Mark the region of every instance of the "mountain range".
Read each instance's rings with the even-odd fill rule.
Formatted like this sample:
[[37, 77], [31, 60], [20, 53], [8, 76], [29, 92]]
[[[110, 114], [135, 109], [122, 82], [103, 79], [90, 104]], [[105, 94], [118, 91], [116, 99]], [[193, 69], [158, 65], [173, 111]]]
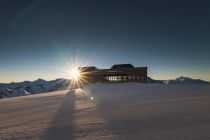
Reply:
[[43, 93], [55, 91], [59, 90], [63, 90], [68, 88], [70, 84], [70, 80], [64, 79], [59, 79], [48, 81], [42, 79], [38, 79], [38, 80], [32, 82], [28, 81], [21, 82], [17, 83], [11, 82], [13, 83], [5, 84], [1, 83], [0, 86], [0, 98], [6, 97], [10, 97], [26, 95], [31, 94]]
[[187, 77], [182, 76], [175, 79], [165, 80], [155, 80], [149, 77], [148, 76], [147, 82], [150, 83], [155, 83], [170, 84], [209, 84], [210, 82], [205, 81], [200, 79], [195, 79]]
[[[64, 90], [66, 89], [70, 86], [70, 82], [72, 81], [65, 79], [59, 79], [48, 81], [42, 79], [38, 79], [32, 82], [28, 81], [27, 81], [16, 83], [13, 82], [8, 84], [0, 83], [0, 98], [9, 97], [21, 96], [26, 95], [33, 94], [50, 92], [60, 90]], [[182, 75], [181, 77], [171, 80], [155, 80], [149, 77], [148, 76], [147, 83], [172, 84], [209, 84], [209, 82], [198, 79], [193, 79], [188, 77], [184, 77]]]
[[182, 76], [178, 78], [177, 78], [174, 80], [165, 80], [164, 83], [167, 84], [209, 84], [209, 82], [199, 79], [193, 79], [188, 77], [184, 77]]

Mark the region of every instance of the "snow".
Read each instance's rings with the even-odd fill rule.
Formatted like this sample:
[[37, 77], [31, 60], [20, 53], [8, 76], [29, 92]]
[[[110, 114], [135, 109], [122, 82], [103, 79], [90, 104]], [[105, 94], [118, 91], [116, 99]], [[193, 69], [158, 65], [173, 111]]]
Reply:
[[84, 88], [70, 91], [67, 90], [35, 95], [7, 98], [0, 100], [0, 139], [47, 139], [51, 140], [56, 139], [85, 139], [89, 140], [100, 139], [123, 139], [164, 140], [203, 140], [210, 139], [210, 112], [209, 108], [210, 104], [210, 85], [181, 85], [173, 84], [169, 85], [159, 84], [120, 83], [112, 84], [101, 84], [91, 84]]

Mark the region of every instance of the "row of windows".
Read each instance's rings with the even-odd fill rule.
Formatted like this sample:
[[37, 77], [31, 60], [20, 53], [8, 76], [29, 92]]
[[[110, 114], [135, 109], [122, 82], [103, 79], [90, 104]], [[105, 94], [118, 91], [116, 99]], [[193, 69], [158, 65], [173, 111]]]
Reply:
[[134, 76], [106, 76], [105, 79], [109, 81], [121, 81], [134, 80], [144, 80], [144, 77], [137, 76], [133, 75]]
[[126, 76], [124, 80], [124, 77], [120, 76], [106, 76], [106, 80], [111, 81], [124, 81], [122, 80], [126, 81]]

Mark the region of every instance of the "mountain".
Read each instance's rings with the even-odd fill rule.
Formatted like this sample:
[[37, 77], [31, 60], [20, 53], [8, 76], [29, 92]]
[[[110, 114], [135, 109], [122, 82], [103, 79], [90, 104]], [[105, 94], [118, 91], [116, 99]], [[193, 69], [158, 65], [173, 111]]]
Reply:
[[25, 95], [32, 94], [43, 93], [55, 91], [59, 90], [63, 90], [68, 88], [70, 84], [70, 80], [64, 79], [59, 79], [48, 81], [42, 79], [38, 79], [32, 82], [28, 81], [27, 81], [16, 83], [13, 82], [8, 84], [0, 84], [0, 98], [7, 97], [12, 97]]
[[46, 81], [42, 79], [38, 79], [34, 81], [33, 80], [33, 84], [44, 84], [48, 81]]
[[167, 80], [163, 81], [163, 83], [168, 84], [208, 84], [209, 82], [201, 80], [202, 79], [193, 79], [188, 77], [184, 77], [182, 76], [173, 80]]

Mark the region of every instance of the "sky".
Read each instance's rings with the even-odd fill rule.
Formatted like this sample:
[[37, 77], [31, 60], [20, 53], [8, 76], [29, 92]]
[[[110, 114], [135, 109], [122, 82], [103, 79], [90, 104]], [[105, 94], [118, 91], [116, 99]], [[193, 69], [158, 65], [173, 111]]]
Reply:
[[110, 68], [113, 64], [130, 63], [136, 66], [148, 66], [148, 76], [157, 79], [173, 79], [182, 76], [186, 76], [210, 81], [210, 6], [210, 2], [202, 0], [196, 1], [190, 0], [105, 0], [0, 0], [0, 82], [3, 83], [33, 80], [40, 78], [48, 80], [59, 78], [65, 78], [63, 70], [69, 70], [68, 62], [78, 60], [82, 66], [95, 66], [99, 68]]

